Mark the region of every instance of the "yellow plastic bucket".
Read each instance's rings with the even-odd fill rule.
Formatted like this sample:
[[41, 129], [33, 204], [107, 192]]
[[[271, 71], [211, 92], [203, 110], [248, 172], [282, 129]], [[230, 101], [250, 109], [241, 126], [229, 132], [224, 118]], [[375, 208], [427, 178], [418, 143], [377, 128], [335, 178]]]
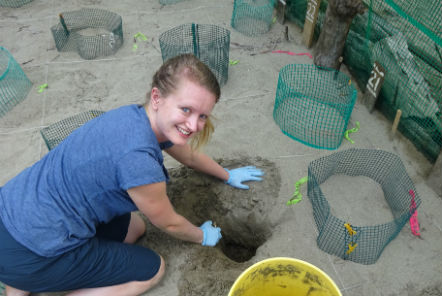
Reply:
[[299, 295], [320, 296], [343, 296], [331, 278], [321, 270], [315, 266], [304, 261], [292, 258], [282, 257], [274, 257], [256, 263], [244, 271], [237, 279], [231, 288], [228, 296], [295, 296]]

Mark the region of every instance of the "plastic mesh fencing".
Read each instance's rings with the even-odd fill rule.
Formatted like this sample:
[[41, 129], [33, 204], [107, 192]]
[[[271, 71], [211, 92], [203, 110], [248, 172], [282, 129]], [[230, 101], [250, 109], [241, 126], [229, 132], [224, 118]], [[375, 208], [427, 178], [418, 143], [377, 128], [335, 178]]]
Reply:
[[0, 117], [4, 116], [6, 113], [19, 103], [24, 100], [32, 87], [32, 83], [25, 74], [20, 66], [9, 52], [4, 48], [0, 46]]
[[60, 13], [59, 18], [60, 22], [51, 28], [56, 47], [58, 51], [77, 51], [81, 57], [88, 60], [96, 58], [100, 56], [107, 56], [116, 53], [123, 43], [123, 38], [122, 17], [114, 13], [101, 9], [91, 8], [85, 8], [75, 11]]
[[272, 24], [272, 19], [275, 2], [275, 0], [234, 0], [234, 6], [233, 11], [231, 19], [231, 26], [240, 32], [246, 35], [251, 36], [256, 36], [261, 35], [269, 31]]
[[[311, 162], [308, 169], [308, 195], [312, 204], [314, 217], [319, 233], [317, 240], [318, 247], [327, 253], [335, 255], [343, 259], [365, 264], [371, 264], [375, 263], [388, 243], [394, 239], [421, 203], [415, 187], [407, 173], [403, 164], [399, 157], [386, 151], [365, 149], [349, 149], [320, 158]], [[394, 218], [392, 222], [370, 226], [344, 225], [352, 221], [345, 221], [332, 215], [329, 203], [321, 190], [321, 186], [330, 176], [340, 174], [351, 176], [366, 176], [379, 183], [383, 191], [385, 199]]]
[[163, 62], [180, 54], [191, 53], [193, 54], [210, 68], [216, 77], [220, 85], [224, 85], [228, 79], [229, 56], [230, 38], [230, 31], [224, 28], [215, 25], [207, 24], [184, 24], [171, 29], [161, 34], [159, 40]]
[[104, 113], [103, 111], [91, 110], [67, 118], [55, 123], [48, 126], [40, 130], [40, 132], [46, 144], [48, 149], [51, 150], [64, 140], [68, 136], [76, 129], [84, 124], [90, 120], [99, 116]]
[[439, 154], [442, 146], [442, 15], [442, 2], [438, 0], [420, 1], [394, 1], [390, 0], [380, 1], [371, 0], [367, 26], [367, 38], [366, 47], [372, 62], [376, 61], [380, 63], [386, 71], [383, 86], [381, 90], [379, 109], [392, 119], [399, 108], [402, 112], [402, 116], [398, 129], [416, 145], [433, 163]]
[[[383, 86], [379, 95], [376, 107], [392, 121], [398, 109], [402, 110], [402, 117], [398, 128], [430, 161], [434, 162], [439, 154], [442, 147], [442, 121], [441, 117], [442, 99], [442, 13], [442, 2], [438, 0], [420, 1], [390, 0], [363, 0], [369, 9], [362, 15], [358, 15], [353, 19], [344, 49], [344, 62], [353, 74], [361, 89], [365, 90], [369, 76], [375, 61], [379, 62], [385, 70], [385, 76]], [[308, 0], [294, 0], [288, 2], [287, 17], [303, 27]], [[324, 20], [328, 1], [322, 0], [314, 35], [318, 36]]]
[[284, 134], [311, 147], [327, 149], [337, 149], [341, 143], [357, 97], [357, 92], [346, 75], [333, 69], [321, 68], [313, 65], [299, 64], [290, 64], [282, 68], [279, 74], [273, 113], [273, 118]]
[[15, 8], [20, 7], [28, 3], [34, 1], [32, 0], [0, 0], [0, 7], [8, 7]]

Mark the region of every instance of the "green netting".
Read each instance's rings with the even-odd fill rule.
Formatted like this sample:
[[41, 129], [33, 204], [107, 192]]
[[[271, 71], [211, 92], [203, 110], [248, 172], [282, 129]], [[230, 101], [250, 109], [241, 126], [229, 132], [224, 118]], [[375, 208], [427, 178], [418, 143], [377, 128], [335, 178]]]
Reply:
[[85, 123], [94, 118], [99, 116], [104, 113], [103, 111], [91, 110], [67, 118], [43, 128], [40, 132], [46, 144], [48, 149], [51, 150], [64, 140], [64, 139], [76, 129], [81, 126]]
[[314, 65], [300, 64], [291, 64], [284, 67], [280, 70], [273, 113], [273, 118], [284, 134], [311, 147], [327, 149], [335, 149], [339, 147], [343, 137], [357, 97], [357, 92], [346, 75], [333, 69], [321, 68]]
[[272, 17], [274, 8], [275, 0], [234, 0], [234, 6], [233, 11], [231, 19], [231, 26], [240, 32], [246, 35], [251, 36], [257, 36], [268, 32], [271, 26], [272, 22]]
[[[395, 238], [417, 208], [421, 202], [413, 183], [408, 175], [402, 162], [398, 156], [382, 150], [360, 149], [351, 149], [334, 153], [311, 162], [308, 169], [308, 195], [312, 204], [314, 217], [319, 233], [317, 240], [318, 247], [327, 253], [335, 255], [344, 259], [364, 264], [371, 264], [375, 263], [388, 243]], [[371, 178], [381, 186], [383, 193], [394, 220], [387, 223], [370, 226], [356, 226], [351, 224], [351, 217], [346, 221], [338, 217], [333, 216], [329, 203], [321, 190], [321, 184], [334, 175], [340, 174], [351, 176], [363, 176]], [[345, 226], [348, 222], [356, 233], [352, 235]], [[356, 246], [353, 251], [349, 252], [349, 244]], [[345, 186], [345, 184], [336, 184], [336, 186]]]
[[0, 117], [4, 116], [4, 115], [16, 105], [25, 99], [32, 86], [32, 82], [27, 77], [20, 66], [6, 49], [0, 46]]
[[85, 8], [75, 11], [60, 13], [60, 22], [51, 28], [55, 43], [58, 51], [77, 51], [82, 58], [87, 59], [93, 59], [100, 56], [107, 56], [115, 53], [123, 45], [123, 38], [122, 17], [114, 13], [101, 9], [91, 8]]
[[10, 7], [15, 8], [20, 7], [28, 3], [34, 1], [32, 0], [0, 0], [0, 7]]
[[191, 53], [193, 54], [209, 67], [216, 77], [220, 85], [224, 85], [228, 79], [229, 54], [230, 40], [230, 31], [224, 28], [215, 25], [207, 24], [190, 24], [184, 24], [171, 29], [161, 34], [159, 40], [163, 62], [180, 54]]
[[[442, 121], [441, 116], [442, 92], [442, 1], [437, 0], [421, 1], [389, 0], [363, 0], [368, 8], [367, 12], [354, 18], [349, 31], [344, 49], [344, 61], [361, 89], [365, 89], [374, 61], [380, 62], [387, 73], [376, 105], [390, 120], [394, 119], [397, 109], [402, 109], [402, 118], [398, 128], [430, 161], [434, 162], [439, 154], [442, 146]], [[287, 17], [303, 27], [308, 0], [294, 0], [288, 2]], [[322, 0], [315, 30], [315, 38], [319, 35], [320, 29], [323, 23], [328, 2]]]
[[371, 0], [366, 31], [367, 40], [366, 47], [372, 62], [377, 61], [385, 68], [386, 74], [379, 98], [378, 108], [392, 120], [397, 109], [402, 110], [402, 117], [398, 129], [413, 142], [416, 146], [429, 160], [434, 162], [439, 154], [442, 146], [442, 116], [441, 112], [442, 100], [442, 2], [438, 0], [422, 1], [385, 1]]

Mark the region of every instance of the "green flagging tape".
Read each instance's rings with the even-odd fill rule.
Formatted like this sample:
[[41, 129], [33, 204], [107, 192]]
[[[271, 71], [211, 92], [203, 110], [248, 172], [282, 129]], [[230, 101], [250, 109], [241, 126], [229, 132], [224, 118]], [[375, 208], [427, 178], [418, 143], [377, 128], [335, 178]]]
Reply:
[[229, 60], [229, 64], [231, 65], [235, 65], [240, 61], [238, 60]]
[[295, 204], [301, 201], [302, 199], [302, 195], [300, 192], [300, 186], [308, 181], [308, 177], [307, 176], [298, 180], [295, 184], [295, 190], [292, 197], [287, 203], [287, 205], [290, 205]]
[[351, 133], [357, 132], [358, 131], [360, 127], [360, 124], [357, 120], [355, 123], [356, 127], [348, 130], [346, 131], [345, 131], [344, 135], [345, 139], [346, 139], [351, 142], [350, 143], [354, 144], [354, 141], [350, 138], [348, 134]]
[[137, 33], [133, 36], [134, 38], [134, 43], [132, 49], [134, 51], [136, 51], [138, 49], [138, 45], [136, 44], [137, 40], [146, 41], [148, 40], [146, 36], [143, 33], [139, 32]]
[[147, 38], [143, 33], [139, 32], [134, 35], [134, 39], [141, 39], [143, 41], [147, 41]]
[[48, 84], [47, 83], [40, 85], [38, 88], [38, 93], [42, 93], [44, 90], [45, 89], [48, 87]]
[[272, 23], [275, 23], [277, 19], [276, 16], [272, 19]]
[[412, 24], [426, 35], [431, 39], [437, 43], [438, 45], [442, 46], [442, 38], [439, 37], [432, 31], [418, 21], [413, 18], [406, 13], [392, 0], [386, 0], [385, 2], [391, 6], [398, 14]]

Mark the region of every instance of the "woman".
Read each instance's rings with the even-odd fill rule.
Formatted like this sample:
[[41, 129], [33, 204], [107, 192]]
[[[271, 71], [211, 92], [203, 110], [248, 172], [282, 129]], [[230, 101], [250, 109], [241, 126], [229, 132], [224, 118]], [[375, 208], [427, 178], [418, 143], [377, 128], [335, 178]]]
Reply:
[[165, 263], [162, 257], [149, 249], [132, 244], [146, 231], [144, 221], [133, 211], [140, 210], [152, 224], [176, 238], [208, 246], [215, 246], [221, 237], [220, 229], [208, 221], [197, 227], [175, 212], [166, 194], [167, 172], [163, 165], [162, 149], [183, 164], [216, 177], [237, 188], [248, 189], [242, 182], [261, 179], [263, 172], [253, 167], [246, 167], [230, 170], [224, 169], [208, 156], [198, 151], [199, 147], [206, 143], [213, 129], [210, 120], [210, 114], [220, 96], [220, 90], [216, 78], [205, 65], [192, 55], [182, 55], [166, 61], [154, 75], [148, 102], [143, 106], [131, 105], [112, 110], [88, 122], [76, 130], [60, 144], [39, 161], [6, 183], [0, 190], [0, 281], [6, 284], [7, 295], [27, 295], [31, 292], [72, 291], [69, 295], [139, 295], [157, 284], [164, 274]]

